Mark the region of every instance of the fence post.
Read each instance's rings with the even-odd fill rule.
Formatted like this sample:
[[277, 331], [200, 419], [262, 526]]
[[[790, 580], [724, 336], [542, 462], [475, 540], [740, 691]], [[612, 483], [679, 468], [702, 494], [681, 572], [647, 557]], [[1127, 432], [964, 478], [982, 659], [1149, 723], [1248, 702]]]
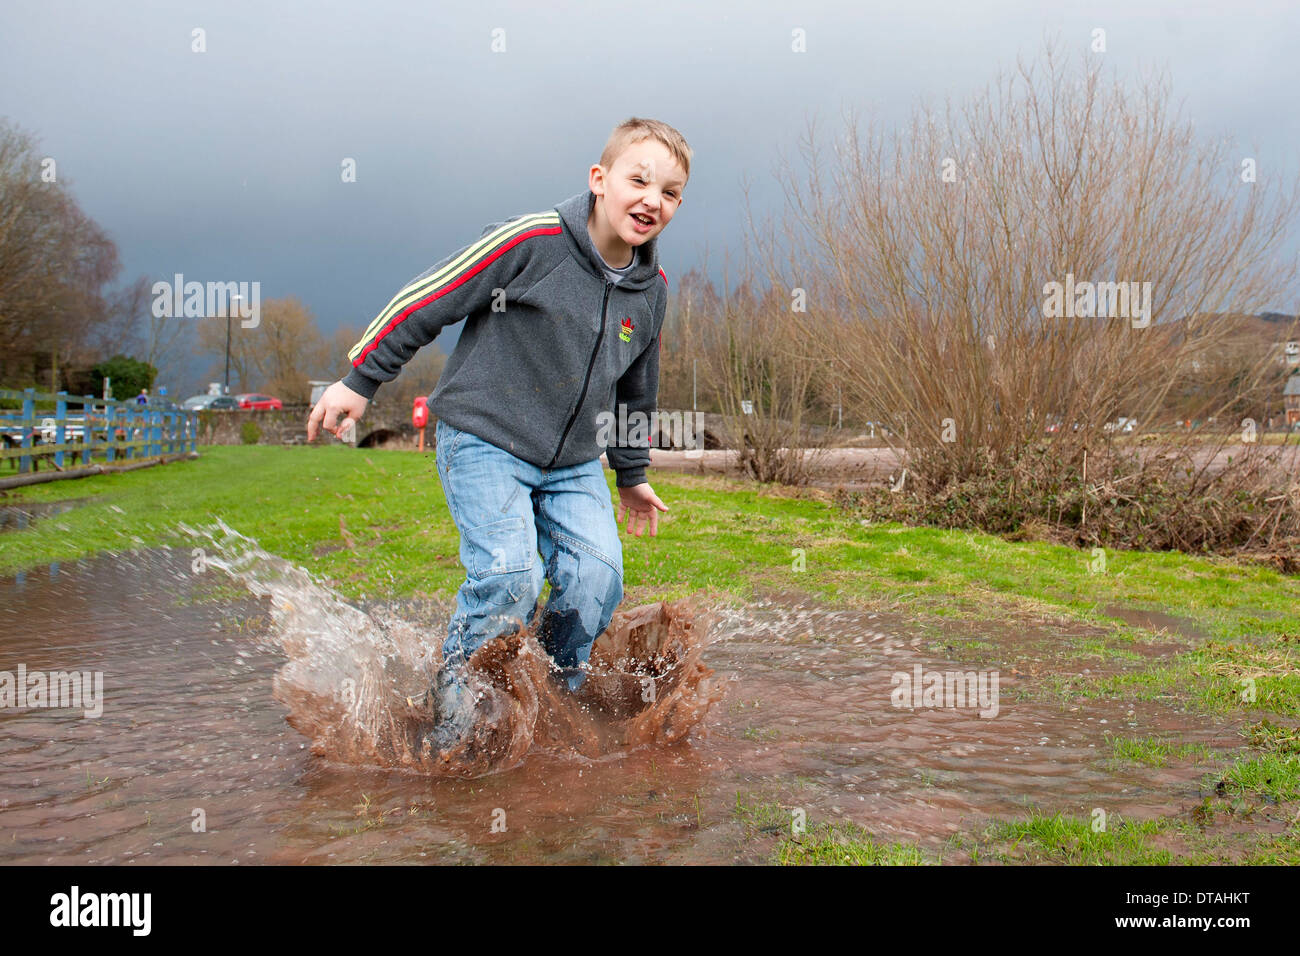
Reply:
[[106, 451], [106, 462], [112, 464], [116, 458], [117, 443], [116, 430], [116, 403], [110, 398], [105, 398], [105, 423], [107, 444]]
[[94, 413], [94, 401], [92, 396], [85, 394], [82, 398], [83, 419], [84, 425], [83, 436], [82, 465], [88, 465], [93, 457], [94, 437], [95, 432], [93, 419]]
[[55, 436], [56, 450], [54, 456], [54, 462], [57, 469], [64, 469], [64, 452], [62, 448], [68, 438], [68, 430], [66, 426], [67, 412], [67, 394], [65, 390], [59, 390], [56, 395], [55, 424]]
[[[34, 443], [34, 410], [35, 388], [26, 388], [24, 392], [21, 427], [23, 433], [21, 447], [30, 451]], [[19, 473], [25, 473], [32, 469], [32, 456], [28, 454], [19, 457]]]

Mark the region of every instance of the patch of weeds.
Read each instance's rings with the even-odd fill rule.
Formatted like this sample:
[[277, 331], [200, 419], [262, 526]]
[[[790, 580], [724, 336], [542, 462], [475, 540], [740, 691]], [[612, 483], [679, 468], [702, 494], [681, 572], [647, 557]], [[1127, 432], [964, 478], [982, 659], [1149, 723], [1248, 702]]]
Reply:
[[733, 816], [745, 829], [751, 839], [762, 835], [780, 838], [769, 859], [782, 865], [919, 865], [937, 861], [929, 860], [918, 846], [899, 843], [886, 845], [878, 842], [863, 828], [848, 822], [832, 824], [825, 822], [810, 824], [800, 809], [769, 802], [749, 802], [738, 791]]
[[1140, 738], [1124, 738], [1114, 737], [1107, 734], [1107, 740], [1110, 745], [1115, 759], [1133, 761], [1156, 767], [1163, 767], [1170, 759], [1179, 760], [1191, 758], [1198, 760], [1206, 760], [1211, 756], [1209, 748], [1203, 744], [1179, 744], [1173, 741], [1154, 737]]
[[1206, 781], [1219, 796], [1237, 795], [1243, 798], [1263, 799], [1275, 803], [1300, 799], [1300, 755], [1285, 753], [1273, 753], [1267, 752], [1258, 756], [1239, 758], [1212, 785], [1213, 774]]
[[1288, 635], [1275, 635], [1256, 643], [1241, 643], [1213, 640], [1190, 653], [1203, 680], [1205, 698], [1212, 704], [1227, 708], [1261, 709], [1288, 716], [1300, 716], [1300, 665], [1297, 661], [1296, 639]]
[[1247, 865], [1286, 865], [1291, 866], [1300, 865], [1300, 825], [1292, 827], [1290, 831], [1259, 842], [1240, 862]]
[[1247, 739], [1251, 746], [1283, 754], [1300, 754], [1300, 728], [1279, 726], [1265, 718], [1242, 729], [1242, 733]]
[[742, 798], [742, 794], [738, 790], [733, 815], [737, 821], [751, 831], [770, 834], [791, 833], [794, 817], [792, 810], [773, 803], [764, 802], [749, 804]]
[[[363, 793], [361, 800], [356, 806], [356, 816], [363, 818], [362, 822], [351, 826], [331, 824], [329, 829], [337, 835], [355, 835], [383, 825], [386, 817], [401, 816], [403, 811], [400, 807], [372, 812], [372, 805], [370, 797]], [[420, 812], [419, 807], [412, 807], [407, 810], [407, 816]]]
[[918, 846], [901, 843], [885, 844], [877, 842], [868, 831], [855, 824], [847, 822], [835, 824], [823, 822], [815, 825], [805, 833], [783, 839], [775, 853], [776, 862], [782, 865], [846, 865], [911, 866], [928, 865], [938, 862], [928, 858]]
[[1176, 689], [1187, 680], [1190, 669], [1180, 656], [1167, 664], [1156, 665], [1148, 669], [1101, 676], [1063, 675], [1048, 675], [1043, 679], [1040, 692], [1045, 696], [1058, 698], [1063, 702], [1078, 698], [1097, 699], [1153, 700], [1171, 697]]
[[1077, 865], [1167, 865], [1175, 861], [1169, 850], [1157, 849], [1150, 845], [1152, 837], [1173, 825], [1168, 820], [1128, 821], [1112, 814], [1105, 829], [1094, 830], [1092, 818], [1069, 817], [1061, 813], [1046, 816], [1034, 811], [1028, 820], [995, 823], [982, 834], [985, 845], [983, 856], [1010, 863], [1051, 863]]

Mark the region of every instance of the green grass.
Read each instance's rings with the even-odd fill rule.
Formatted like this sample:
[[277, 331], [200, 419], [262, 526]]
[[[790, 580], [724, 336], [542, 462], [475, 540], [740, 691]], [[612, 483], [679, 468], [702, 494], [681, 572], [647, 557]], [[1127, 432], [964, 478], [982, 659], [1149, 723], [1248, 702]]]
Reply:
[[1078, 817], [1063, 813], [1045, 814], [1035, 809], [1022, 819], [991, 822], [970, 832], [956, 834], [936, 851], [901, 842], [885, 843], [857, 824], [807, 821], [805, 833], [792, 830], [791, 812], [775, 804], [740, 805], [739, 796], [735, 817], [750, 841], [768, 844], [767, 862], [783, 865], [897, 865], [982, 864], [1122, 866], [1246, 864], [1251, 865], [1294, 865], [1300, 861], [1300, 824], [1293, 824], [1281, 833], [1260, 832], [1243, 835], [1220, 833], [1207, 826], [1218, 812], [1227, 819], [1254, 822], [1253, 810], [1238, 803], [1207, 810], [1212, 801], [1184, 816], [1164, 816], [1146, 820], [1126, 820], [1119, 815]]
[[918, 847], [900, 843], [885, 844], [875, 841], [866, 830], [849, 822], [830, 824], [825, 822], [813, 823], [797, 808], [786, 808], [771, 802], [747, 803], [738, 792], [733, 817], [750, 837], [775, 836], [780, 839], [770, 853], [769, 862], [785, 865], [916, 865], [931, 862]]
[[[670, 599], [707, 589], [743, 602], [761, 591], [792, 591], [855, 605], [908, 607], [919, 614], [1005, 622], [1009, 613], [1116, 626], [1103, 610], [1110, 604], [1157, 609], [1194, 620], [1210, 635], [1228, 640], [1241, 634], [1246, 619], [1272, 628], [1281, 622], [1300, 634], [1300, 581], [1264, 567], [1172, 553], [1116, 552], [1107, 555], [1106, 573], [1090, 572], [1091, 553], [1044, 542], [1008, 542], [986, 534], [887, 524], [865, 526], [830, 502], [730, 480], [655, 471], [651, 483], [670, 508], [657, 539], [624, 537], [626, 581], [630, 597]], [[346, 597], [375, 594], [391, 597], [452, 593], [462, 578], [456, 533], [448, 515], [432, 454], [334, 447], [216, 446], [202, 448], [201, 458], [133, 472], [33, 486], [10, 493], [5, 500], [92, 499], [82, 506], [3, 536], [0, 573], [92, 554], [167, 543], [176, 524], [207, 525], [217, 518], [332, 583]], [[794, 549], [804, 549], [802, 571]]]
[[[1294, 631], [1288, 621], [1254, 623], [1248, 628], [1255, 633], [1235, 641], [1211, 640], [1190, 649], [1121, 673], [1088, 677], [1077, 674], [1051, 674], [1042, 682], [1041, 696], [1058, 698], [1063, 708], [1076, 699], [1111, 699], [1131, 701], [1169, 700], [1203, 714], [1222, 715], [1258, 711], [1294, 717], [1300, 716], [1300, 656]], [[1223, 633], [1243, 634], [1241, 621], [1219, 617]]]
[[1222, 776], [1220, 792], [1271, 801], [1277, 803], [1300, 799], [1300, 756], [1293, 754], [1267, 753], [1261, 755], [1237, 758], [1232, 765]]
[[1077, 818], [1058, 813], [1048, 816], [1035, 812], [1028, 819], [994, 824], [983, 833], [981, 857], [1002, 862], [1049, 863], [1076, 865], [1167, 865], [1175, 861], [1170, 851], [1151, 847], [1151, 838], [1171, 825], [1167, 820], [1125, 821], [1112, 814], [1102, 829], [1095, 828], [1092, 818]]
[[1203, 760], [1210, 758], [1209, 748], [1201, 744], [1179, 744], [1171, 740], [1152, 737], [1142, 738], [1121, 738], [1107, 736], [1115, 760], [1136, 762], [1155, 767], [1165, 766], [1170, 760], [1198, 759]]
[[917, 847], [901, 843], [885, 844], [876, 842], [865, 830], [851, 823], [832, 825], [821, 822], [800, 837], [783, 840], [777, 850], [775, 862], [784, 865], [922, 865], [933, 862]]

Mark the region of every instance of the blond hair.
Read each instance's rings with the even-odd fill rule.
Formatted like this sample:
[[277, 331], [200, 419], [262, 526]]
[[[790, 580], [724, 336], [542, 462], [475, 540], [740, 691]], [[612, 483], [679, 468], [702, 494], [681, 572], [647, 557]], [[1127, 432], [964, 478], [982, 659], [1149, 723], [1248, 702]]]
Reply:
[[662, 144], [681, 168], [685, 177], [689, 179], [691, 157], [693, 152], [680, 132], [666, 123], [651, 119], [631, 117], [618, 125], [611, 134], [601, 154], [600, 164], [608, 170], [623, 151], [632, 144], [653, 138]]

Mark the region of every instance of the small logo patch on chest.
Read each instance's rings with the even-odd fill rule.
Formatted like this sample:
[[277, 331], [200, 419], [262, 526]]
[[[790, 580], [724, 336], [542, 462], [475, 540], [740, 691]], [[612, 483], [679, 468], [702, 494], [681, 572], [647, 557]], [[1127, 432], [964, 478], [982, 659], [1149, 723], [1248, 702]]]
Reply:
[[620, 328], [619, 337], [623, 342], [630, 342], [632, 333], [635, 329], [630, 317], [625, 317], [622, 321]]

